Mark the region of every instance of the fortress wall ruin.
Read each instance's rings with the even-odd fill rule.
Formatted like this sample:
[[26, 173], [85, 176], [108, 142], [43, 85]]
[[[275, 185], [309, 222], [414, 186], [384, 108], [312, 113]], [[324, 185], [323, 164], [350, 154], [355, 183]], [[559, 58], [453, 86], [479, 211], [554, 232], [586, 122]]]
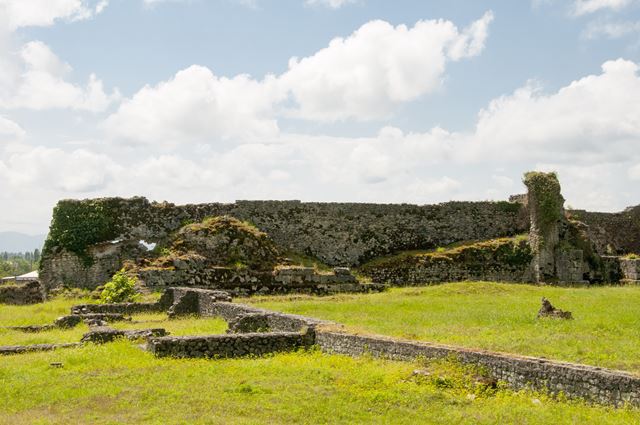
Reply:
[[[331, 266], [356, 266], [369, 259], [403, 250], [433, 248], [465, 240], [479, 240], [513, 235], [528, 231], [528, 220], [522, 204], [506, 202], [451, 202], [435, 205], [334, 203], [305, 203], [298, 201], [240, 201], [230, 204], [216, 203], [178, 206], [168, 203], [152, 203], [144, 198], [107, 198], [88, 200], [63, 200], [55, 207], [49, 236], [44, 249], [39, 276], [47, 289], [63, 284], [91, 288], [106, 282], [126, 259], [135, 259], [139, 240], [158, 244], [183, 225], [211, 216], [228, 215], [250, 222], [266, 233], [283, 249], [315, 257]], [[78, 250], [84, 250], [86, 258], [81, 258]]]

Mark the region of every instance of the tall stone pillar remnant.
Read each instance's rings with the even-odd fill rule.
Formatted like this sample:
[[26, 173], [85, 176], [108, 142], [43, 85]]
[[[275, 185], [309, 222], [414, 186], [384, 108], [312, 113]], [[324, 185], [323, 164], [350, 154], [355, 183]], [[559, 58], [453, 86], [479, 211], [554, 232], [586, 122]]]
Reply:
[[533, 265], [534, 277], [537, 282], [549, 282], [557, 279], [556, 266], [556, 248], [560, 241], [560, 228], [564, 215], [563, 209], [564, 199], [561, 194], [559, 182], [556, 173], [529, 172], [524, 175], [524, 183], [528, 190], [528, 206], [530, 214], [530, 222], [529, 243], [534, 254]]

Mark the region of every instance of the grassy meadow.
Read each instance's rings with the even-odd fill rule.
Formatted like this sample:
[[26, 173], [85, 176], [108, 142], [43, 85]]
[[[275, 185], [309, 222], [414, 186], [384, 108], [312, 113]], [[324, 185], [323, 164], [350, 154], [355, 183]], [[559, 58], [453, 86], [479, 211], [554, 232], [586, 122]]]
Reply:
[[[426, 287], [392, 288], [384, 293], [360, 295], [340, 295], [325, 297], [296, 296], [282, 297], [258, 297], [240, 300], [260, 307], [332, 320], [344, 324], [353, 332], [382, 334], [391, 336], [570, 361], [629, 371], [640, 374], [640, 287], [559, 287], [481, 282], [461, 282]], [[543, 296], [548, 298], [556, 307], [573, 312], [574, 320], [535, 319]]]
[[[83, 347], [0, 357], [0, 424], [108, 424], [131, 423], [168, 424], [354, 424], [548, 424], [640, 424], [640, 409], [603, 407], [529, 391], [513, 391], [501, 385], [492, 390], [475, 379], [483, 372], [457, 364], [455, 360], [402, 362], [324, 354], [314, 350], [255, 358], [216, 360], [194, 359], [158, 359], [140, 348], [139, 342], [120, 341], [103, 345], [88, 344]], [[473, 282], [421, 288], [393, 289], [383, 294], [349, 295], [319, 298], [300, 296], [243, 299], [256, 305], [336, 320], [355, 330], [539, 355], [541, 349], [549, 357], [604, 363], [637, 372], [639, 288], [552, 288]], [[164, 327], [174, 335], [223, 333], [226, 323], [216, 318], [198, 319], [193, 316], [169, 321], [164, 313], [134, 315], [133, 322], [115, 322], [117, 328]], [[0, 326], [45, 324], [68, 312], [71, 305], [87, 300], [58, 299], [34, 306], [0, 306]], [[0, 330], [0, 343], [77, 342], [86, 328], [29, 334]], [[576, 319], [570, 322], [534, 319], [542, 294], [559, 306], [573, 311]], [[416, 368], [429, 370], [427, 375], [414, 375]]]
[[[400, 362], [322, 354], [316, 351], [281, 354], [267, 357], [223, 360], [186, 359], [157, 359], [130, 342], [122, 341], [99, 346], [91, 344], [81, 348], [8, 356], [0, 360], [0, 424], [109, 424], [132, 423], [168, 424], [414, 424], [627, 424], [640, 422], [640, 410], [627, 408], [618, 409], [588, 405], [581, 402], [551, 399], [543, 394], [524, 391], [514, 392], [504, 388], [490, 389], [474, 382], [472, 370], [462, 368], [453, 362], [443, 361], [428, 364]], [[414, 376], [413, 370], [427, 367], [431, 376]], [[63, 367], [51, 367], [52, 362], [61, 362]]]

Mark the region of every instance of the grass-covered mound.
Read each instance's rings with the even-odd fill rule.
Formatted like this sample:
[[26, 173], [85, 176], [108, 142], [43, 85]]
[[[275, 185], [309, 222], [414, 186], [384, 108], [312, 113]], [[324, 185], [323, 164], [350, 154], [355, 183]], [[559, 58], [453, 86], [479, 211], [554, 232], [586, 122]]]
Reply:
[[[420, 340], [584, 363], [640, 373], [640, 287], [576, 287], [572, 288], [479, 282], [463, 282], [417, 288], [394, 288], [384, 293], [363, 295], [342, 295], [320, 298], [303, 296], [289, 297], [262, 297], [245, 300], [261, 307], [332, 320], [346, 324], [351, 330]], [[574, 320], [535, 319], [543, 296], [549, 299], [555, 306], [573, 313]]]
[[280, 254], [276, 246], [266, 233], [262, 232], [253, 225], [228, 216], [208, 217], [201, 222], [188, 224], [179, 229], [172, 237], [167, 247], [159, 248], [160, 256], [142, 265], [148, 267], [167, 268], [187, 266], [191, 263], [209, 266], [229, 267], [259, 271], [271, 271], [279, 260]]

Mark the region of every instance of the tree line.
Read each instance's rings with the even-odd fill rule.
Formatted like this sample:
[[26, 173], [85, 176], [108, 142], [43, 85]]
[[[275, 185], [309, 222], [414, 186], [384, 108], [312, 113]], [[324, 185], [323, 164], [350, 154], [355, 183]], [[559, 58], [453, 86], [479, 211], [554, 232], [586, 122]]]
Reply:
[[20, 252], [17, 253], [13, 252], [4, 252], [0, 253], [0, 278], [10, 276], [16, 276], [24, 274], [37, 269], [40, 261], [41, 253], [39, 249], [35, 249], [34, 251]]

